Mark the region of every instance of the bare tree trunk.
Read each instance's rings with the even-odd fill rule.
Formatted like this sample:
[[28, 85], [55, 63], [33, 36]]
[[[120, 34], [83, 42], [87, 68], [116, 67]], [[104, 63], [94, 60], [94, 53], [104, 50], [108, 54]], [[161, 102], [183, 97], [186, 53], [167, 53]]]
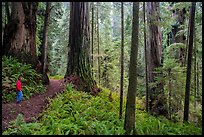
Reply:
[[126, 134], [131, 134], [132, 130], [134, 135], [135, 133], [136, 135], [135, 122], [135, 104], [137, 85], [137, 64], [138, 46], [138, 42], [139, 24], [139, 2], [133, 2], [133, 20], [132, 24], [133, 24], [132, 30], [135, 30], [133, 31], [132, 32], [132, 37], [131, 52], [130, 59], [129, 76], [129, 81], [127, 97], [126, 108], [125, 116], [124, 129], [126, 130]]
[[92, 64], [92, 77], [93, 75], [93, 61], [94, 63], [93, 58], [93, 54], [94, 40], [94, 2], [92, 2], [92, 46], [91, 50]]
[[[86, 92], [90, 92], [93, 95], [98, 95], [96, 94], [100, 91], [96, 91], [94, 86], [96, 85], [91, 74], [91, 65], [89, 59], [90, 61], [90, 52], [89, 45], [90, 47], [89, 22], [89, 6], [88, 2], [71, 2], [70, 21], [70, 26], [69, 45], [68, 58], [67, 71], [65, 77], [65, 78], [69, 79], [69, 77], [74, 78], [78, 78], [76, 79], [80, 81], [74, 86], [79, 86], [78, 89]], [[73, 81], [71, 82], [75, 82], [77, 81]]]
[[123, 118], [122, 117], [122, 113], [123, 99], [123, 85], [124, 69], [124, 64], [123, 66], [124, 62], [123, 64], [124, 56], [124, 17], [123, 6], [123, 2], [121, 2], [121, 71], [120, 86], [120, 104], [119, 119]]
[[[151, 82], [156, 82], [155, 77], [159, 75], [154, 72], [156, 68], [161, 67], [162, 55], [162, 37], [160, 29], [159, 25], [158, 27], [158, 22], [160, 22], [160, 15], [159, 2], [147, 2], [147, 17], [149, 29], [148, 45], [147, 47], [150, 54], [148, 60], [148, 72], [149, 70], [148, 81]], [[150, 91], [150, 100], [149, 105], [151, 114], [159, 115], [163, 115], [166, 116], [168, 112], [167, 109], [166, 104], [166, 100], [164, 94], [163, 87], [163, 83], [157, 81], [157, 83], [155, 87], [149, 89]]]
[[5, 27], [4, 39], [3, 44], [3, 54], [8, 55], [14, 56], [20, 60], [22, 62], [28, 63], [32, 65], [32, 67], [35, 67], [37, 63], [36, 46], [36, 16], [38, 4], [37, 2], [12, 2], [11, 5], [11, 20]]
[[99, 54], [100, 56], [99, 42], [100, 44], [99, 37], [99, 13], [98, 9], [99, 5], [99, 2], [97, 2], [97, 32], [98, 46], [98, 81], [100, 86], [100, 59]]
[[43, 37], [42, 50], [42, 68], [43, 80], [43, 84], [49, 84], [49, 79], [47, 75], [48, 68], [47, 55], [47, 40], [48, 28], [50, 16], [51, 4], [51, 2], [46, 2], [46, 9], [44, 21]]
[[196, 40], [196, 34], [194, 30], [194, 42], [195, 40], [194, 45], [194, 96], [195, 100], [194, 101], [194, 106], [196, 110], [196, 103], [197, 99], [196, 101], [197, 97], [197, 92], [196, 94], [197, 90], [197, 80], [196, 82], [197, 78], [196, 79], [197, 74], [196, 76], [197, 70], [196, 71], [197, 67], [196, 68], [197, 63], [196, 58], [197, 54], [196, 56], [197, 51]]
[[186, 83], [185, 97], [184, 108], [184, 113], [183, 120], [184, 122], [188, 121], [189, 112], [190, 90], [190, 86], [191, 70], [192, 55], [193, 41], [193, 36], [194, 26], [195, 12], [196, 2], [192, 2], [190, 14], [190, 29], [188, 48], [188, 53], [187, 68]]
[[146, 35], [146, 26], [145, 11], [145, 2], [143, 2], [143, 13], [144, 27], [144, 45], [145, 59], [145, 71], [146, 77], [145, 75], [146, 80], [145, 78], [146, 86], [146, 112], [148, 112], [149, 108], [149, 95], [148, 80], [148, 72], [147, 68], [149, 67], [147, 67], [148, 61], [147, 63], [148, 59], [147, 50]]

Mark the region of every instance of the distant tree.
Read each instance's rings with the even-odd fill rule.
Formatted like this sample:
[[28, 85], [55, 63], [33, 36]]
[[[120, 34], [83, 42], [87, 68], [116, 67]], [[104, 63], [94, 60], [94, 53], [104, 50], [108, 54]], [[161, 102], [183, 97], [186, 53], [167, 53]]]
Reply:
[[99, 45], [100, 47], [99, 37], [99, 33], [100, 35], [99, 30], [99, 12], [98, 8], [99, 6], [99, 2], [97, 2], [97, 37], [98, 51], [98, 82], [100, 85], [100, 76], [101, 78], [100, 73], [101, 73], [100, 70], [100, 57], [99, 56], [100, 52]]
[[120, 56], [121, 64], [121, 71], [120, 86], [120, 107], [119, 116], [120, 120], [122, 117], [122, 113], [123, 99], [123, 87], [124, 71], [124, 62], [123, 64], [124, 60], [123, 62], [124, 58], [124, 17], [123, 6], [123, 2], [121, 2], [121, 58]]
[[92, 44], [91, 51], [91, 58], [92, 72], [92, 77], [93, 75], [93, 61], [94, 63], [93, 59], [93, 55], [94, 41], [94, 2], [92, 2], [92, 42], [91, 46]]
[[37, 63], [36, 46], [36, 16], [38, 4], [38, 2], [12, 2], [11, 5], [11, 14], [10, 21], [6, 24], [4, 32], [3, 45], [3, 55], [9, 55], [13, 56], [17, 58], [21, 61], [32, 65], [32, 67], [35, 67]]
[[144, 27], [144, 45], [145, 59], [145, 76], [146, 74], [145, 78], [146, 82], [145, 80], [146, 84], [146, 112], [148, 112], [149, 108], [149, 95], [148, 80], [148, 69], [147, 71], [148, 68], [147, 66], [148, 64], [147, 60], [148, 61], [147, 47], [146, 38], [147, 40], [146, 33], [146, 21], [145, 17], [146, 19], [145, 12], [146, 12], [145, 9], [145, 2], [143, 2], [143, 13]]
[[186, 82], [185, 98], [184, 107], [184, 113], [183, 120], [184, 122], [188, 121], [189, 113], [189, 107], [190, 91], [190, 87], [191, 71], [192, 56], [193, 42], [193, 34], [194, 30], [195, 14], [195, 10], [196, 2], [192, 2], [191, 7], [190, 15], [189, 24], [189, 33], [188, 50], [188, 54], [187, 65]]
[[127, 97], [126, 108], [125, 116], [124, 129], [126, 130], [126, 134], [131, 134], [132, 131], [134, 135], [135, 133], [136, 135], [135, 124], [135, 104], [137, 85], [137, 64], [138, 46], [138, 41], [139, 23], [139, 2], [133, 2], [133, 20], [132, 24], [133, 24], [132, 30], [135, 30], [133, 31], [132, 32], [132, 38], [131, 51], [130, 58], [129, 75], [129, 81]]

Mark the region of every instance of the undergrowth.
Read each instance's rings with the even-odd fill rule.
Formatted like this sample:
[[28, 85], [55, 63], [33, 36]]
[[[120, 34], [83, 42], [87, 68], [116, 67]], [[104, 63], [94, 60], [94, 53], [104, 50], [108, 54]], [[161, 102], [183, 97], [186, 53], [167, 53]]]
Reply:
[[38, 74], [35, 70], [31, 68], [31, 65], [25, 64], [20, 63], [16, 58], [9, 56], [10, 57], [4, 56], [2, 58], [2, 100], [4, 103], [16, 100], [16, 83], [19, 75], [21, 74], [23, 75], [22, 82], [22, 86], [23, 98], [26, 99], [27, 99], [34, 94], [38, 93], [42, 93], [45, 91], [43, 85], [42, 86], [41, 74]]
[[[92, 96], [87, 93], [73, 90], [71, 83], [65, 89], [64, 93], [59, 93], [54, 99], [49, 99], [50, 105], [46, 106], [46, 109], [41, 113], [36, 122], [32, 123], [25, 123], [20, 114], [9, 129], [3, 132], [3, 135], [8, 135], [13, 134], [17, 135], [22, 134], [26, 135], [30, 134], [37, 135], [122, 135], [126, 133], [123, 128], [124, 124], [125, 107], [125, 103], [123, 103], [123, 115], [122, 120], [119, 120], [119, 97], [116, 93], [112, 93], [113, 100], [110, 103], [109, 96], [110, 90], [104, 89], [96, 96]], [[137, 100], [136, 107], [136, 127], [138, 135], [182, 135], [193, 135], [202, 134], [202, 129], [197, 127], [191, 123], [186, 124], [180, 123], [174, 123], [170, 121], [163, 117], [155, 117], [141, 110], [140, 104]]]

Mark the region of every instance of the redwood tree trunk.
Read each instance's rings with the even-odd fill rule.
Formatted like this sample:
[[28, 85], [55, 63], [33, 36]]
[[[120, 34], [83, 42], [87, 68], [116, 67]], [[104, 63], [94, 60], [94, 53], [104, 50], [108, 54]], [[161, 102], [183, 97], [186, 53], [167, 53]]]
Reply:
[[32, 67], [35, 67], [37, 62], [36, 47], [36, 15], [38, 3], [36, 2], [12, 2], [11, 5], [11, 20], [5, 27], [3, 46], [3, 54], [8, 55], [14, 56], [16, 57], [22, 62], [28, 63], [32, 65]]
[[[156, 82], [155, 77], [159, 75], [154, 72], [156, 70], [155, 69], [161, 66], [162, 54], [162, 37], [161, 33], [159, 25], [158, 27], [158, 22], [160, 22], [160, 17], [159, 2], [147, 2], [147, 17], [149, 33], [147, 51], [148, 49], [149, 55], [150, 53], [148, 60], [148, 70], [149, 72], [148, 77], [148, 81], [151, 82]], [[158, 82], [155, 87], [150, 88], [150, 100], [149, 104], [150, 110], [151, 113], [157, 115], [167, 115], [166, 100], [164, 97], [163, 86], [163, 84], [164, 83], [156, 81]]]
[[73, 77], [81, 79], [77, 86], [79, 86], [79, 89], [84, 91], [86, 92], [90, 92], [94, 95], [98, 93], [95, 91], [94, 87], [96, 83], [94, 82], [92, 77], [91, 74], [90, 53], [90, 47], [89, 49], [90, 44], [89, 25], [89, 6], [88, 2], [71, 2], [70, 19], [70, 29], [69, 40], [68, 63], [65, 78]]

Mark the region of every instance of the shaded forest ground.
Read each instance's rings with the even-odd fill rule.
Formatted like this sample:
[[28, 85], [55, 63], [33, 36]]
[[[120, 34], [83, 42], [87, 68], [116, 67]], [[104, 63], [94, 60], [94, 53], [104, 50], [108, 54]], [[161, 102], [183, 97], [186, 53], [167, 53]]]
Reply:
[[38, 117], [38, 115], [42, 112], [44, 108], [48, 103], [48, 97], [52, 99], [55, 95], [63, 90], [65, 86], [63, 79], [60, 80], [50, 79], [50, 84], [46, 86], [46, 92], [43, 94], [38, 94], [33, 96], [28, 100], [24, 100], [19, 104], [18, 104], [15, 102], [11, 102], [4, 104], [2, 104], [2, 131], [9, 127], [9, 122], [15, 119], [18, 115], [20, 113], [22, 114], [26, 122], [30, 122]]

